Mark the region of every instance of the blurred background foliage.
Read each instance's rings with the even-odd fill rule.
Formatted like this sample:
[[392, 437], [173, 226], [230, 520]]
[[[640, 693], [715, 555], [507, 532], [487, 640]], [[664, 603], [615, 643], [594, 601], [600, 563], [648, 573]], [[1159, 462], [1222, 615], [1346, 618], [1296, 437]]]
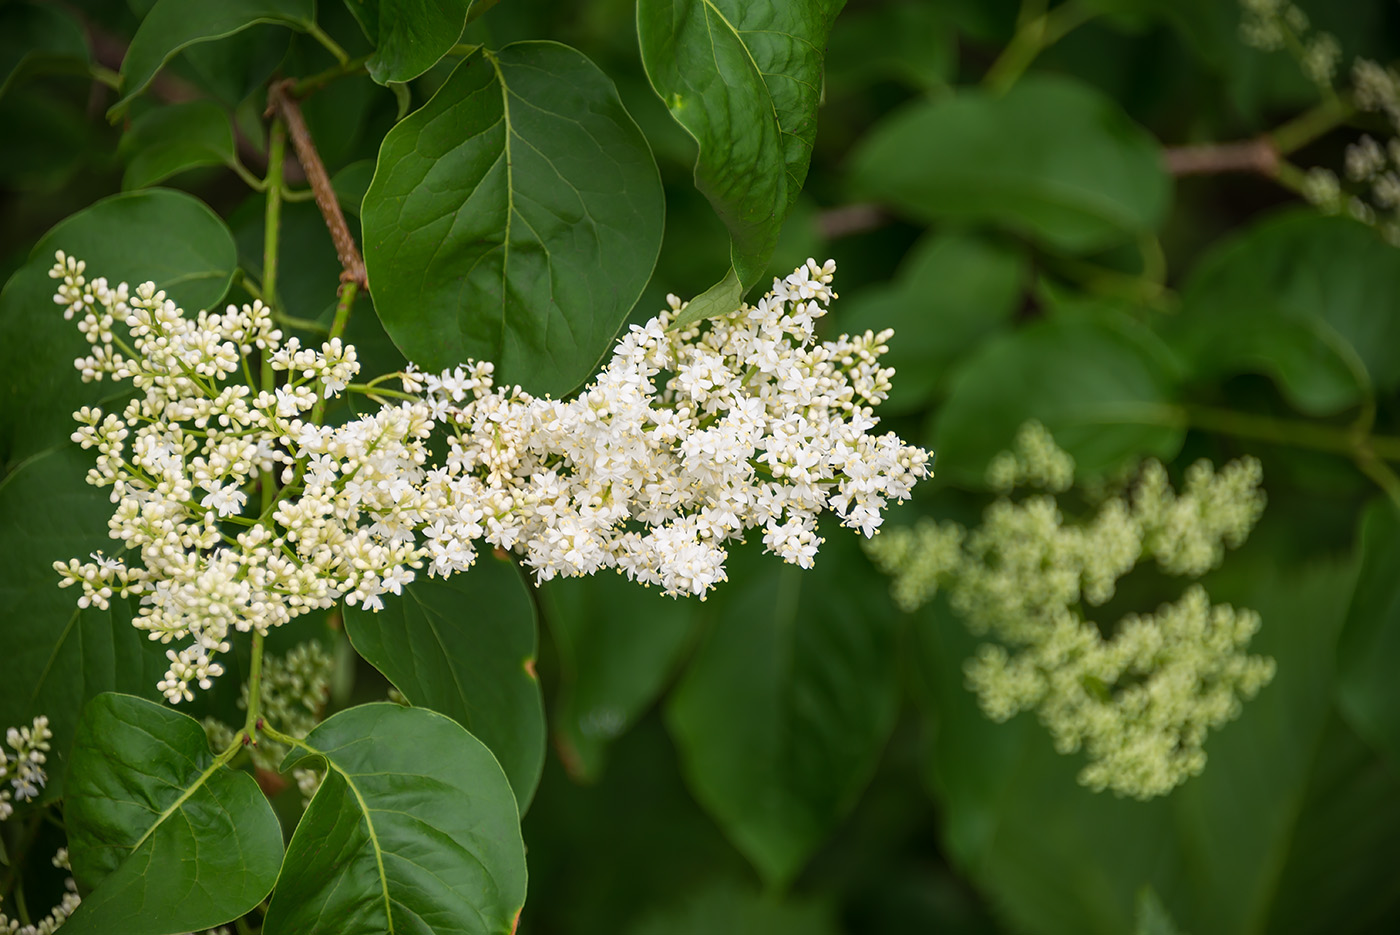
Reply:
[[[1328, 102], [1289, 54], [1260, 52], [1240, 41], [1240, 8], [1227, 0], [1024, 0], [850, 0], [833, 29], [812, 171], [771, 264], [781, 274], [808, 256], [837, 258], [841, 277], [829, 331], [895, 327], [890, 360], [899, 369], [886, 423], [938, 451], [938, 476], [890, 520], [974, 519], [987, 499], [981, 471], [1027, 418], [1043, 421], [1091, 479], [1150, 455], [1172, 466], [1253, 454], [1263, 460], [1269, 507], [1251, 542], [1206, 581], [1214, 597], [1262, 612], [1254, 649], [1278, 660], [1278, 678], [1207, 744], [1207, 771], [1166, 798], [1143, 804], [1088, 792], [1029, 715], [993, 725], [963, 686], [961, 665], [976, 643], [941, 601], [902, 617], [847, 532], [831, 530], [816, 572], [804, 575], [750, 549], [730, 559], [731, 582], [704, 604], [664, 599], [611, 579], [551, 583], [538, 593], [540, 666], [553, 743], [524, 826], [532, 880], [521, 933], [1031, 933], [1083, 935], [1400, 931], [1400, 688], [1390, 672], [1400, 651], [1400, 530], [1388, 460], [1400, 459], [1400, 252], [1367, 226], [1308, 207], [1285, 177], [1254, 171], [1172, 175], [1166, 154], [1183, 146], [1253, 140]], [[115, 126], [103, 118], [115, 96], [91, 74], [116, 69], [148, 1], [3, 2], [0, 12], [0, 272], [6, 279], [53, 224], [107, 194], [159, 184], [193, 192], [229, 222], [244, 267], [261, 263], [263, 204], [238, 176], [266, 164], [262, 90], [273, 73], [311, 75], [334, 62], [306, 36], [266, 25], [183, 51]], [[471, 25], [463, 42], [552, 37], [581, 49], [611, 77], [656, 154], [666, 192], [665, 246], [634, 319], [708, 286], [729, 261], [726, 232], [691, 182], [695, 146], [654, 95], [639, 65], [633, 3], [508, 0]], [[384, 134], [446, 79], [448, 61], [395, 92], [363, 80], [337, 82], [305, 99], [305, 115], [353, 225]], [[326, 229], [310, 202], [286, 206], [281, 293], [290, 316], [327, 320], [340, 268]], [[1386, 64], [1400, 57], [1400, 7], [1392, 0], [1300, 3], [1341, 44], [1343, 65], [1360, 54]], [[1385, 125], [1362, 113], [1290, 152], [1291, 165], [1341, 168], [1347, 144]], [[350, 324], [366, 372], [395, 370], [403, 361], [370, 313]], [[336, 699], [382, 696], [383, 681], [341, 645]], [[1128, 578], [1113, 608], [1149, 610], [1178, 595], [1157, 575]], [[342, 3], [321, 3], [320, 25], [355, 55], [365, 43]], [[43, 333], [17, 334], [6, 324], [10, 360]], [[334, 643], [323, 621], [305, 625]]]

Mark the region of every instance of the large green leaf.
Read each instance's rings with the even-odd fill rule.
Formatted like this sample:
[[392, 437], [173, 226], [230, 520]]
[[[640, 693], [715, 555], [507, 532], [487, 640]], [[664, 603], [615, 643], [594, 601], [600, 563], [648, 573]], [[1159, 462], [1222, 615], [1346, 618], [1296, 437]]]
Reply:
[[1245, 705], [1241, 718], [1211, 735], [1205, 772], [1167, 797], [1143, 803], [1088, 791], [1076, 784], [1077, 758], [1056, 753], [1044, 729], [1026, 714], [1000, 725], [987, 720], [964, 685], [963, 664], [978, 644], [940, 598], [916, 619], [915, 657], [925, 677], [925, 699], [936, 723], [928, 773], [944, 814], [944, 837], [949, 852], [1016, 930], [1041, 935], [1114, 935], [1132, 930], [1140, 891], [1150, 885], [1182, 930], [1197, 935], [1249, 935], [1263, 931], [1296, 847], [1328, 847], [1365, 838], [1364, 816], [1350, 815], [1322, 842], [1323, 830], [1299, 817], [1310, 787], [1325, 785], [1328, 766], [1315, 770], [1330, 706], [1332, 655], [1353, 570], [1347, 564], [1280, 570], [1271, 543], [1250, 543], [1207, 583], [1213, 599], [1259, 610], [1264, 624], [1250, 649], [1275, 657], [1279, 674], [1259, 696]]
[[0, 297], [0, 462], [20, 460], [68, 439], [72, 432], [71, 413], [84, 404], [95, 404], [118, 390], [106, 383], [84, 384], [72, 362], [89, 348], [72, 321], [66, 321], [52, 299], [56, 283], [47, 276], [58, 248], [88, 262], [87, 275], [138, 284], [150, 279], [188, 310], [208, 307], [225, 294], [236, 266], [234, 242], [223, 222], [201, 201], [181, 192], [159, 189], [111, 196], [58, 223], [35, 246], [27, 263], [11, 277]]
[[844, 296], [836, 307], [840, 329], [854, 333], [894, 328], [895, 334], [881, 363], [897, 370], [890, 397], [879, 409], [883, 416], [921, 409], [947, 381], [954, 365], [989, 337], [1007, 326], [1017, 308], [1024, 284], [1024, 260], [1017, 251], [983, 239], [960, 233], [941, 233], [928, 236], [908, 253], [894, 281]]
[[699, 602], [667, 597], [654, 590], [643, 588], [619, 575], [601, 574], [583, 578], [554, 579], [541, 590], [560, 659], [563, 683], [554, 710], [554, 736], [561, 760], [572, 776], [591, 782], [601, 777], [608, 744], [630, 727], [654, 700], [673, 675], [682, 655], [691, 644], [698, 618]]
[[157, 0], [133, 36], [121, 66], [123, 97], [108, 111], [110, 117], [121, 114], [132, 99], [146, 87], [159, 71], [175, 54], [192, 45], [230, 36], [258, 23], [280, 23], [299, 29], [307, 29], [315, 23], [315, 0]]
[[645, 141], [606, 76], [580, 52], [553, 42], [520, 42], [494, 53], [481, 49], [464, 59], [429, 103], [393, 128], [381, 146], [376, 174], [363, 202], [364, 254], [378, 312], [388, 332], [408, 357], [430, 371], [452, 366], [468, 358], [494, 360], [499, 380], [561, 395], [589, 376], [650, 277], [661, 240], [664, 206], [658, 171]]
[[643, 64], [654, 90], [699, 146], [694, 173], [696, 187], [705, 195], [731, 234], [731, 275], [691, 304], [689, 320], [732, 311], [738, 298], [763, 275], [787, 215], [800, 192], [809, 167], [822, 88], [824, 49], [834, 20], [845, 0], [797, 0], [783, 4], [747, 3], [740, 0], [638, 0], [637, 25]]
[[188, 169], [216, 165], [233, 165], [237, 159], [233, 130], [227, 113], [218, 104], [208, 100], [197, 100], [150, 110], [134, 120], [122, 139], [118, 152], [127, 162], [122, 182], [123, 188], [129, 190], [151, 186]]
[[1101, 474], [1145, 453], [1170, 459], [1180, 446], [1184, 432], [1180, 425], [1164, 424], [1164, 404], [1171, 402], [1175, 382], [1172, 361], [1154, 336], [1125, 317], [1103, 309], [1063, 309], [1055, 315], [985, 343], [954, 373], [945, 403], [937, 413], [935, 441], [940, 473], [962, 483], [979, 483], [989, 460], [998, 452], [1009, 448], [1020, 424], [1036, 418], [1050, 430], [1086, 475]]
[[1393, 298], [1400, 290], [1400, 251], [1385, 243], [1374, 231], [1348, 219], [1303, 211], [1287, 213], [1252, 227], [1205, 258], [1183, 292], [1180, 312], [1163, 330], [1197, 377], [1214, 379], [1241, 372], [1269, 373], [1297, 406], [1312, 414], [1332, 414], [1364, 398], [1368, 382], [1386, 392], [1400, 386], [1400, 313], [1395, 312]]
[[1388, 499], [1375, 502], [1367, 512], [1362, 527], [1361, 544], [1362, 562], [1356, 589], [1352, 596], [1338, 652], [1338, 705], [1358, 733], [1400, 767], [1400, 690], [1391, 663], [1400, 657], [1400, 579], [1395, 572], [1400, 568], [1400, 512]]
[[85, 560], [94, 549], [116, 550], [105, 532], [112, 509], [107, 492], [84, 484], [93, 455], [67, 442], [16, 465], [0, 483], [0, 564], [4, 571], [0, 578], [0, 687], [0, 729], [27, 724], [36, 716], [47, 715], [54, 735], [47, 766], [49, 777], [45, 798], [62, 796], [70, 770], [70, 753], [83, 704], [99, 693], [114, 690], [159, 697], [155, 687], [167, 667], [162, 648], [131, 626], [131, 611], [123, 601], [114, 599], [109, 610], [78, 608], [76, 590], [61, 589], [52, 563], [76, 557]]
[[730, 582], [711, 601], [715, 606], [713, 627], [667, 706], [667, 722], [680, 750], [683, 767], [699, 801], [716, 817], [728, 835], [772, 884], [788, 881], [854, 802], [869, 779], [894, 722], [898, 704], [895, 616], [886, 598], [884, 583], [864, 564], [851, 531], [831, 529], [814, 571], [805, 572], [749, 550], [735, 550], [729, 563]]
[[868, 135], [853, 157], [852, 182], [859, 192], [922, 220], [960, 219], [1004, 226], [1054, 249], [1077, 253], [1105, 248], [1151, 232], [1163, 222], [1170, 201], [1171, 183], [1162, 164], [1159, 144], [1101, 92], [1069, 78], [1031, 74], [1001, 97], [978, 88], [914, 104], [886, 120]]
[[11, 2], [0, 6], [0, 97], [28, 74], [50, 70], [70, 70], [85, 74], [88, 60], [87, 46], [81, 25], [65, 10], [55, 5], [26, 2]]
[[74, 770], [64, 807], [73, 873], [82, 888], [93, 890], [64, 926], [65, 931], [103, 935], [175, 935], [226, 923], [250, 911], [272, 890], [283, 857], [282, 834], [275, 814], [250, 774], [230, 769], [212, 755], [201, 723], [154, 702], [110, 692], [93, 700], [85, 709], [74, 754]]
[[485, 554], [469, 572], [443, 579], [419, 578], [399, 598], [387, 600], [379, 613], [346, 607], [346, 630], [356, 650], [387, 677], [412, 704], [429, 708], [454, 719], [490, 748], [509, 779], [522, 813], [528, 808], [543, 767], [546, 733], [542, 696], [534, 670], [537, 625], [533, 602], [520, 576], [510, 563]]
[[322, 758], [327, 766], [326, 777], [293, 835], [262, 931], [268, 935], [382, 935], [387, 932], [457, 935], [510, 932], [525, 898], [526, 874], [524, 848], [509, 782], [488, 749], [452, 720], [424, 709], [381, 703], [346, 709], [319, 725], [284, 761], [284, 770]]
[[474, 0], [345, 0], [347, 6], [376, 49], [366, 63], [370, 76], [380, 84], [409, 81], [431, 68], [458, 42]]

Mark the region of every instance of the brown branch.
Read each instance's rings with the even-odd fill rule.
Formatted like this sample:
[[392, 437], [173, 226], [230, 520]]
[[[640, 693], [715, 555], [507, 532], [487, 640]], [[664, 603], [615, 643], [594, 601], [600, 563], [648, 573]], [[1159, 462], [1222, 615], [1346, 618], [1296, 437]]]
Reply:
[[1251, 140], [1227, 143], [1166, 147], [1163, 152], [1164, 162], [1169, 172], [1174, 176], [1229, 173], [1234, 172], [1250, 172], [1272, 177], [1276, 175], [1280, 164], [1280, 156], [1273, 142], [1267, 136]]
[[820, 235], [825, 239], [833, 239], [866, 232], [880, 228], [892, 220], [890, 214], [877, 204], [867, 203], [855, 203], [825, 210], [818, 213], [816, 223]]
[[284, 122], [298, 158], [333, 240], [342, 269], [341, 282], [354, 282], [368, 292], [368, 283], [363, 259], [350, 231], [327, 173], [312, 140], [299, 106], [290, 92], [294, 81], [289, 79], [274, 83], [269, 89], [269, 113], [275, 111]]

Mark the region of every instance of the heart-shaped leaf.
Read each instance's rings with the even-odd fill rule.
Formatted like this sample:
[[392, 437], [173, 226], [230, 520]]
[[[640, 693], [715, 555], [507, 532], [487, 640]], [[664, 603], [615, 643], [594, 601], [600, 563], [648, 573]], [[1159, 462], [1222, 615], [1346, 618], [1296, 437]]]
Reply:
[[797, 0], [785, 4], [747, 3], [742, 0], [638, 0], [637, 21], [642, 60], [650, 82], [675, 119], [695, 139], [699, 149], [694, 171], [695, 183], [730, 231], [732, 268], [726, 279], [692, 302], [684, 321], [733, 311], [743, 293], [763, 276], [785, 220], [805, 182], [816, 132], [816, 113], [822, 94], [824, 52], [831, 26], [844, 0]]
[[18, 464], [0, 483], [0, 564], [6, 571], [0, 578], [0, 683], [0, 727], [23, 724], [40, 715], [48, 716], [53, 737], [46, 767], [49, 778], [43, 797], [53, 799], [63, 795], [70, 768], [70, 754], [83, 704], [104, 691], [121, 691], [159, 698], [155, 686], [167, 667], [162, 649], [131, 625], [131, 611], [124, 601], [113, 599], [110, 609], [78, 608], [75, 590], [61, 589], [52, 563], [76, 557], [85, 560], [94, 549], [113, 548], [105, 527], [112, 510], [107, 492], [87, 485], [84, 478], [92, 463], [92, 455], [67, 442]]
[[129, 190], [151, 186], [188, 169], [216, 165], [233, 165], [237, 160], [233, 130], [227, 114], [219, 105], [209, 100], [197, 100], [149, 110], [134, 121], [121, 140], [119, 151], [127, 163], [122, 182], [123, 188]]
[[1027, 76], [1002, 97], [977, 88], [917, 103], [887, 119], [867, 136], [853, 159], [853, 184], [862, 194], [927, 220], [958, 219], [997, 224], [1030, 236], [1052, 248], [1075, 253], [1107, 248], [1156, 229], [1163, 221], [1170, 202], [1171, 182], [1163, 166], [1158, 142], [1101, 92], [1066, 77]]
[[283, 770], [321, 758], [328, 768], [325, 778], [293, 835], [263, 927], [264, 935], [379, 935], [397, 932], [443, 935], [508, 935], [524, 902], [526, 881], [524, 846], [509, 782], [488, 749], [452, 720], [428, 710], [381, 703], [343, 710], [314, 729], [284, 760]]
[[124, 393], [126, 385], [84, 384], [72, 363], [89, 348], [73, 321], [67, 321], [52, 300], [56, 284], [48, 275], [58, 248], [88, 262], [87, 275], [138, 284], [150, 280], [188, 310], [207, 308], [225, 294], [237, 263], [235, 244], [225, 224], [202, 202], [182, 192], [154, 189], [108, 197], [55, 225], [32, 250], [28, 262], [11, 277], [0, 297], [0, 461], [21, 459], [68, 440], [73, 430], [71, 414], [82, 405], [94, 405], [115, 392]]
[[520, 42], [494, 53], [481, 48], [464, 60], [427, 104], [394, 127], [381, 145], [376, 173], [363, 202], [365, 259], [378, 313], [387, 331], [406, 356], [430, 371], [450, 367], [470, 358], [494, 361], [498, 380], [559, 395], [589, 376], [649, 279], [661, 242], [664, 208], [659, 176], [647, 144], [606, 76], [580, 52], [553, 42]]
[[99, 695], [85, 709], [73, 755], [74, 767], [64, 809], [74, 875], [81, 888], [94, 888], [63, 927], [70, 932], [106, 935], [174, 935], [219, 925], [243, 915], [263, 900], [276, 881], [283, 854], [281, 829], [271, 807], [250, 774], [227, 768], [226, 757], [211, 755], [203, 726], [192, 718], [153, 702], [114, 693]]
[[899, 695], [896, 649], [896, 617], [888, 602], [884, 582], [863, 562], [851, 531], [829, 529], [817, 570], [805, 572], [751, 550], [734, 554], [730, 567], [731, 582], [709, 602], [716, 608], [712, 629], [666, 708], [667, 722], [680, 750], [684, 769], [698, 800], [716, 817], [730, 838], [772, 884], [789, 880], [852, 804], [869, 779], [895, 720]]
[[505, 772], [524, 813], [538, 783], [544, 761], [546, 732], [542, 695], [534, 670], [537, 625], [534, 605], [523, 581], [510, 563], [485, 554], [470, 571], [445, 579], [419, 578], [399, 598], [386, 600], [384, 609], [377, 613], [347, 606], [345, 613], [346, 630], [356, 650], [394, 684], [412, 704], [431, 709], [454, 719], [490, 748]]
[[133, 36], [121, 66], [123, 96], [108, 111], [109, 117], [115, 118], [124, 112], [130, 101], [146, 87], [159, 71], [175, 54], [192, 45], [230, 36], [258, 23], [278, 23], [305, 30], [315, 26], [315, 0], [157, 0]]
[[377, 47], [366, 63], [371, 78], [378, 83], [405, 82], [417, 77], [437, 63], [458, 42], [474, 0], [346, 0], [346, 5], [359, 23], [366, 36]]

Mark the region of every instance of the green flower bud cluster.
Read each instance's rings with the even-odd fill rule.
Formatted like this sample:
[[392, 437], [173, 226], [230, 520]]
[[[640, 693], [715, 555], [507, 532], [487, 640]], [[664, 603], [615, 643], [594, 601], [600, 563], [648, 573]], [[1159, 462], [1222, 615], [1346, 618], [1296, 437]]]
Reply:
[[[329, 651], [319, 642], [309, 641], [298, 645], [283, 656], [265, 655], [262, 673], [260, 711], [284, 733], [297, 738], [304, 738], [321, 719], [331, 679], [333, 662]], [[250, 747], [253, 762], [258, 768], [276, 772], [288, 750], [286, 746], [261, 736], [257, 745]], [[232, 743], [236, 731], [210, 717], [204, 723], [212, 748], [223, 749]], [[238, 706], [247, 711], [250, 687], [245, 682]]]
[[1247, 457], [1217, 471], [1205, 460], [1189, 467], [1181, 493], [1173, 490], [1164, 467], [1153, 460], [1140, 465], [1132, 480], [1099, 491], [1091, 517], [1068, 524], [1053, 493], [1037, 493], [1013, 501], [1011, 491], [1026, 484], [1061, 494], [1073, 485], [1073, 461], [1040, 425], [1031, 422], [1019, 433], [1013, 450], [996, 457], [988, 468], [988, 483], [1003, 494], [986, 511], [981, 525], [969, 531], [955, 524], [925, 520], [911, 528], [885, 530], [865, 546], [877, 566], [892, 577], [891, 593], [902, 610], [915, 610], [944, 588], [951, 606], [973, 633], [990, 639], [965, 666], [967, 682], [987, 716], [999, 722], [1034, 709], [1061, 753], [1085, 752], [1087, 761], [1078, 778], [1088, 787], [1143, 799], [1165, 794], [1204, 768], [1206, 734], [1240, 714], [1242, 700], [1251, 698], [1274, 676], [1274, 661], [1245, 651], [1260, 622], [1255, 612], [1212, 603], [1199, 583], [1153, 613], [1128, 615], [1108, 629], [1087, 618], [1086, 610], [1111, 600], [1120, 578], [1150, 557], [1166, 573], [1194, 578], [1219, 565], [1226, 549], [1242, 544], [1265, 506], [1259, 463]]

